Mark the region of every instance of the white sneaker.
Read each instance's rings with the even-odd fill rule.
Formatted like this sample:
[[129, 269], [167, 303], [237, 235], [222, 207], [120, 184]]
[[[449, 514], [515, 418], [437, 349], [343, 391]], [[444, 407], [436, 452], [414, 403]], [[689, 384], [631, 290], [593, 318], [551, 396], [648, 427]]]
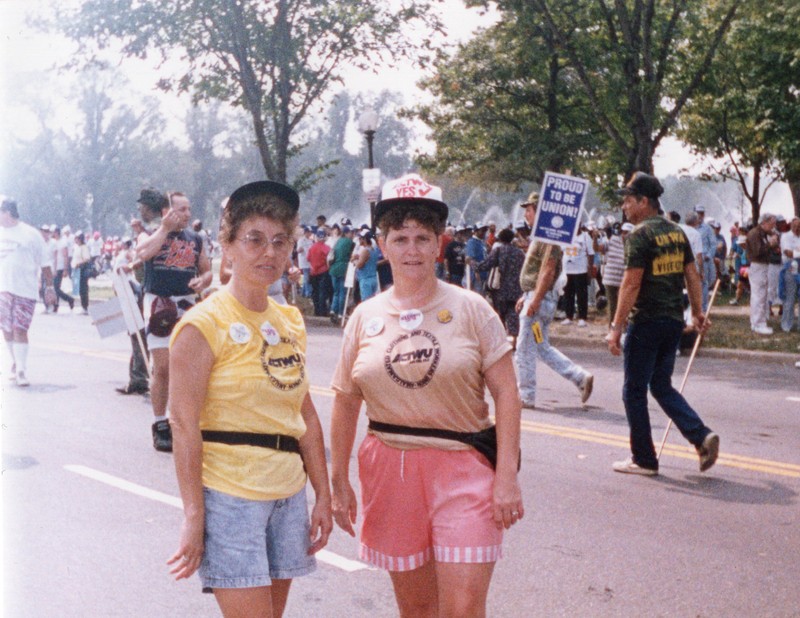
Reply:
[[521, 404], [522, 408], [531, 409], [535, 409], [535, 405], [534, 401], [524, 400], [525, 399], [521, 400]]
[[617, 472], [647, 476], [654, 476], [658, 475], [658, 470], [645, 468], [639, 466], [632, 461], [632, 457], [626, 460], [614, 462], [612, 465], [612, 469]]
[[774, 331], [771, 327], [765, 326], [757, 326], [751, 329], [755, 332], [760, 335], [766, 335], [764, 336], [772, 335]]
[[735, 299], [733, 299], [729, 301], [729, 305], [734, 306], [738, 305], [738, 303], [737, 299], [733, 298]]
[[798, 361], [795, 363], [795, 367], [799, 369], [800, 369], [800, 361]]
[[581, 402], [584, 403], [588, 400], [592, 393], [593, 387], [593, 376], [591, 373], [586, 375], [586, 376], [580, 384], [579, 389], [581, 392]]
[[22, 387], [26, 387], [30, 385], [30, 383], [25, 374], [26, 373], [19, 371], [16, 375], [16, 385]]
[[587, 323], [585, 320], [581, 319], [577, 321], [577, 326], [580, 327], [587, 327]]
[[567, 326], [572, 324], [572, 320], [568, 319], [570, 318], [565, 318], [561, 323], [561, 325]]

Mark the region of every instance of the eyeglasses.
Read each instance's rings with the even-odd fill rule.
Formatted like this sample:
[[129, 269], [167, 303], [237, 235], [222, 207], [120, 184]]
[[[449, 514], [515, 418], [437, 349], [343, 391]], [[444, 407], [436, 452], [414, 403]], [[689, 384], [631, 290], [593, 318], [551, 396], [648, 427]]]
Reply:
[[273, 249], [277, 253], [283, 252], [289, 249], [293, 244], [288, 234], [279, 234], [270, 239], [261, 233], [251, 232], [242, 237], [237, 239], [245, 245], [245, 249], [250, 253], [255, 254], [264, 252], [269, 244]]

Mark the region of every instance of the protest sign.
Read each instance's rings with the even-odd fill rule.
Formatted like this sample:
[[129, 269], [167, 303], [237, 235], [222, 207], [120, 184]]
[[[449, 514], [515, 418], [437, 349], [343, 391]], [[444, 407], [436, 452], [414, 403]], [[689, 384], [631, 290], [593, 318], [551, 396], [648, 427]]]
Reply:
[[580, 226], [582, 212], [589, 186], [589, 181], [579, 178], [550, 172], [546, 172], [542, 185], [533, 231], [532, 238], [565, 247], [571, 245]]

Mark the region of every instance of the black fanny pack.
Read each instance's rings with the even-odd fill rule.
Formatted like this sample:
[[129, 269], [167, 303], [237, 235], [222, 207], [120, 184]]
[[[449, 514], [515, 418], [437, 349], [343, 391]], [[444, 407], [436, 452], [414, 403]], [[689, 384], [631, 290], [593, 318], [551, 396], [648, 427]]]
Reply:
[[[496, 469], [497, 459], [497, 440], [496, 427], [493, 425], [481, 431], [475, 432], [463, 432], [434, 428], [425, 428], [411, 427], [391, 424], [373, 420], [369, 420], [368, 426], [371, 430], [387, 433], [454, 440], [468, 445], [486, 457], [493, 469]], [[517, 469], [519, 470], [521, 465], [521, 451]]]
[[299, 442], [295, 437], [279, 434], [266, 434], [245, 432], [202, 430], [201, 432], [203, 441], [220, 443], [232, 445], [247, 445], [300, 454]]

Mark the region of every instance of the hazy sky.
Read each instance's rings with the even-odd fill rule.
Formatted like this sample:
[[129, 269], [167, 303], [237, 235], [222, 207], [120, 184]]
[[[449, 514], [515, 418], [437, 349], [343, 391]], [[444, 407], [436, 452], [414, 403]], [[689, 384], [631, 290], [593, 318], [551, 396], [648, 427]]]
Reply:
[[[25, 11], [46, 9], [51, 3], [47, 0], [0, 0], [0, 34], [2, 38], [2, 69], [0, 73], [0, 125], [5, 140], [10, 134], [28, 138], [35, 129], [35, 122], [30, 113], [9, 105], [6, 83], [8, 77], [21, 72], [46, 70], [69, 55], [73, 45], [55, 36], [31, 32], [24, 24]], [[415, 85], [421, 76], [410, 64], [401, 63], [391, 69], [382, 69], [378, 75], [353, 71], [346, 74], [346, 88], [352, 92], [378, 92], [384, 89], [402, 91], [409, 103], [425, 95]], [[159, 98], [166, 118], [175, 120], [175, 126], [182, 125], [184, 111], [188, 103], [187, 97], [177, 99], [154, 90], [155, 70], [144, 62], [127, 60], [121, 65], [134, 90]], [[497, 18], [495, 14], [483, 15], [478, 10], [465, 8], [461, 0], [444, 0], [441, 10], [448, 28], [448, 40], [455, 42], [468, 39], [478, 27], [490, 25]], [[701, 171], [686, 148], [674, 138], [666, 138], [658, 149], [654, 162], [656, 175], [666, 176], [688, 167], [693, 175]], [[771, 188], [764, 206], [766, 210], [788, 216], [792, 212], [790, 192], [783, 182]], [[59, 119], [67, 125], [78, 117], [66, 109]], [[58, 0], [61, 5], [78, 0]], [[420, 129], [418, 139], [424, 139], [424, 131]], [[357, 133], [350, 137], [354, 140], [361, 139]]]

